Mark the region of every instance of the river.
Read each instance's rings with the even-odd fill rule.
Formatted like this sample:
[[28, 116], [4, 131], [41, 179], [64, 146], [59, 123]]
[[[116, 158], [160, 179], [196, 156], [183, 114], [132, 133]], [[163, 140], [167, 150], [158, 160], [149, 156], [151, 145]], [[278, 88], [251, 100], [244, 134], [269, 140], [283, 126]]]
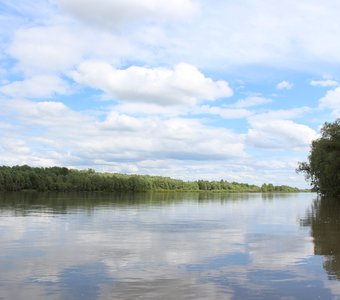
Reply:
[[83, 299], [306, 299], [340, 299], [340, 201], [327, 200], [319, 201], [314, 193], [279, 194], [174, 193], [136, 193], [116, 194], [94, 193], [28, 193], [0, 193], [0, 299]]

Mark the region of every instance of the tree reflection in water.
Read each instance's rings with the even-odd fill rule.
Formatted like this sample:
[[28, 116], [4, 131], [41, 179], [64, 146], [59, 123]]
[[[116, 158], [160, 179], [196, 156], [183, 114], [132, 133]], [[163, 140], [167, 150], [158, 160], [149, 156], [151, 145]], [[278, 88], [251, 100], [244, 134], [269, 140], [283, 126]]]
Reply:
[[314, 240], [314, 254], [324, 256], [324, 267], [328, 274], [330, 279], [335, 279], [340, 280], [340, 198], [318, 198], [313, 203], [311, 208], [307, 213], [307, 215], [302, 225], [311, 227], [311, 234]]

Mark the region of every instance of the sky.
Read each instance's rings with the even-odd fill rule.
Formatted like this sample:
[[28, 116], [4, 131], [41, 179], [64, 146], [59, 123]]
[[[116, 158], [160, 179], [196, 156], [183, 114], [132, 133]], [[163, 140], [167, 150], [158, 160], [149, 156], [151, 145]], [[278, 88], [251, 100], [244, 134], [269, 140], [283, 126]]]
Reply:
[[340, 117], [340, 2], [336, 0], [285, 0], [281, 1], [267, 0], [174, 0], [170, 1], [158, 0], [0, 0], [0, 165], [62, 166], [79, 169], [91, 168], [101, 172], [160, 175], [189, 180], [203, 179], [236, 181], [262, 185], [263, 182], [301, 187], [309, 187], [302, 175], [295, 172], [298, 162], [307, 160], [311, 141], [318, 137], [321, 126]]

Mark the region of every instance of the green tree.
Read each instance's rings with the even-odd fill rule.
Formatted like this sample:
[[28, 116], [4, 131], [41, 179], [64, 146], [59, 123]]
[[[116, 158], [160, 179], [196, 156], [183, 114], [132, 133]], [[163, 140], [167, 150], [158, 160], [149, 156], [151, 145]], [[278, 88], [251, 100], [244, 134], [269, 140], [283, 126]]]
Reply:
[[310, 155], [308, 157], [308, 162], [300, 162], [297, 171], [305, 173], [306, 179], [310, 181], [313, 188], [320, 193], [326, 195], [340, 195], [340, 119], [338, 119], [332, 123], [325, 123], [321, 130], [321, 137], [313, 141], [311, 145]]
[[[196, 181], [185, 181], [168, 177], [144, 175], [135, 175], [104, 173], [98, 173], [91, 169], [83, 170], [68, 169], [64, 167], [59, 167], [41, 168], [24, 165], [22, 166], [0, 166], [0, 191], [21, 191], [26, 190], [49, 191], [104, 191], [108, 192], [123, 191], [138, 191], [161, 190], [183, 190], [187, 191], [192, 190], [202, 190], [206, 191], [213, 190], [225, 190], [229, 192], [260, 192], [261, 188], [257, 186], [242, 183], [232, 182], [228, 182], [223, 180], [217, 181], [200, 180]], [[273, 191], [281, 191], [282, 187], [276, 187], [270, 184], [265, 184], [262, 189], [266, 192], [270, 190]], [[286, 191], [297, 191], [299, 190], [291, 188]]]

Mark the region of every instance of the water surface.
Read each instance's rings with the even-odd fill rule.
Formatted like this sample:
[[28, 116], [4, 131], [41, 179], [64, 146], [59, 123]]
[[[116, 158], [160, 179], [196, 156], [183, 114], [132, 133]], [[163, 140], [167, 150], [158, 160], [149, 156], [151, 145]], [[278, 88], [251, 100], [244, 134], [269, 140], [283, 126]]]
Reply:
[[7, 193], [0, 196], [0, 299], [319, 299], [340, 299], [340, 214], [339, 201], [316, 201], [316, 194], [252, 194], [184, 193], [97, 194]]

